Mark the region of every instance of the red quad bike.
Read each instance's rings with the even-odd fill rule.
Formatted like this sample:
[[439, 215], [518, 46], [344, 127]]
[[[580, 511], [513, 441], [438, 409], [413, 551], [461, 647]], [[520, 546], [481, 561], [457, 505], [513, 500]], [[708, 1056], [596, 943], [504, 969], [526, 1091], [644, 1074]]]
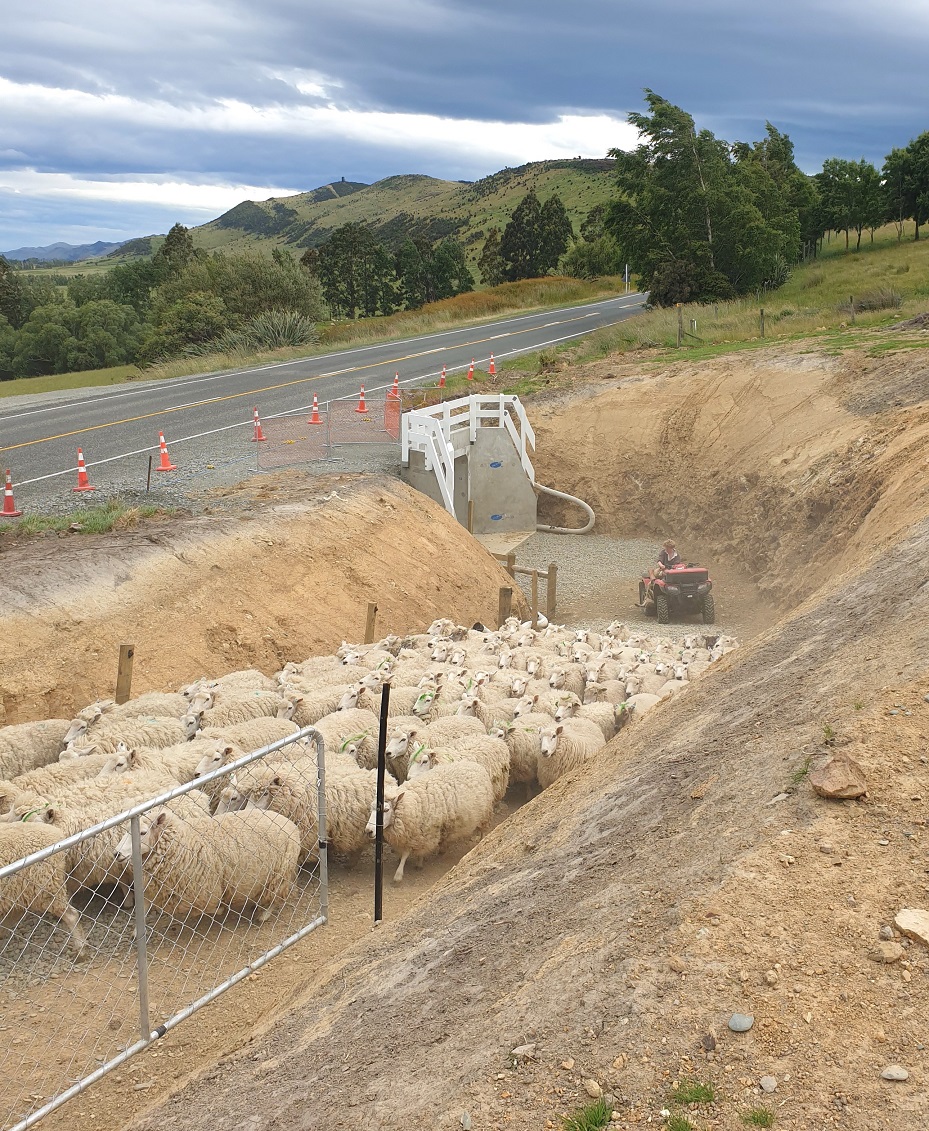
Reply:
[[650, 579], [646, 574], [639, 583], [639, 602], [647, 616], [656, 615], [658, 623], [667, 624], [672, 619], [677, 620], [687, 616], [700, 615], [704, 624], [713, 624], [715, 619], [714, 599], [712, 595], [712, 583], [707, 569], [690, 564], [682, 565], [664, 571], [662, 576], [654, 580], [654, 599], [648, 599], [648, 588]]

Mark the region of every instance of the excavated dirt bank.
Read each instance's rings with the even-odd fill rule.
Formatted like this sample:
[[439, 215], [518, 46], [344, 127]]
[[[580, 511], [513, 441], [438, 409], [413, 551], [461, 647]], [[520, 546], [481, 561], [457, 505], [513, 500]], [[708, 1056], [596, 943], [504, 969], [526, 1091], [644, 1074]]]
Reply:
[[[686, 1112], [696, 1127], [736, 1130], [748, 1109], [765, 1105], [786, 1130], [837, 1127], [860, 1131], [918, 1127], [929, 1104], [929, 950], [908, 940], [896, 963], [872, 961], [879, 932], [902, 906], [929, 907], [926, 825], [929, 790], [929, 473], [929, 380], [923, 354], [820, 356], [797, 348], [740, 355], [646, 375], [608, 363], [573, 374], [576, 385], [529, 409], [538, 434], [538, 479], [589, 499], [606, 533], [676, 534], [688, 555], [750, 573], [786, 614], [685, 696], [619, 735], [587, 773], [564, 779], [501, 825], [393, 923], [374, 932], [346, 922], [288, 978], [270, 968], [244, 992], [241, 1018], [230, 994], [128, 1070], [144, 1089], [110, 1080], [48, 1120], [48, 1126], [123, 1127], [142, 1104], [153, 1104], [135, 1129], [391, 1131], [560, 1127], [560, 1115], [589, 1102], [585, 1080], [609, 1090], [620, 1127], [659, 1124], [676, 1079], [713, 1083], [717, 1098]], [[0, 667], [10, 720], [68, 710], [112, 686], [117, 643], [136, 633], [136, 691], [249, 664], [267, 668], [362, 634], [365, 600], [377, 599], [391, 628], [417, 627], [438, 615], [493, 618], [501, 571], [434, 507], [390, 480], [370, 491], [343, 476], [330, 503], [296, 501], [289, 479], [244, 520], [228, 515], [165, 527], [166, 544], [153, 551], [150, 528], [129, 537], [133, 555], [73, 538], [50, 570], [40, 542], [3, 554], [7, 580], [15, 553], [23, 555], [4, 621], [7, 646]], [[829, 803], [812, 794], [806, 774], [836, 747], [851, 750], [869, 778], [868, 799]], [[344, 887], [343, 916], [367, 918], [367, 893], [353, 876]], [[210, 1051], [242, 1046], [164, 1101]], [[753, 1030], [738, 1037], [726, 1025], [733, 1011], [754, 1014]], [[883, 1082], [880, 1071], [897, 1061], [910, 1073], [906, 1083]], [[778, 1079], [772, 1096], [759, 1092], [762, 1074]], [[392, 915], [407, 906], [413, 889], [396, 894]], [[384, 596], [385, 563], [396, 585]], [[513, 1048], [535, 1046], [514, 1062]]]
[[396, 632], [417, 631], [440, 615], [468, 622], [496, 618], [498, 586], [511, 584], [502, 568], [439, 507], [393, 478], [338, 475], [323, 478], [285, 471], [214, 492], [216, 504], [239, 509], [216, 515], [145, 524], [140, 530], [106, 535], [30, 538], [4, 552], [0, 604], [4, 645], [0, 659], [1, 723], [48, 717], [67, 717], [98, 696], [112, 696], [120, 643], [135, 643], [132, 693], [176, 688], [196, 678], [254, 666], [271, 673], [289, 660], [333, 652], [343, 639], [362, 640], [368, 600], [378, 603], [378, 624]]

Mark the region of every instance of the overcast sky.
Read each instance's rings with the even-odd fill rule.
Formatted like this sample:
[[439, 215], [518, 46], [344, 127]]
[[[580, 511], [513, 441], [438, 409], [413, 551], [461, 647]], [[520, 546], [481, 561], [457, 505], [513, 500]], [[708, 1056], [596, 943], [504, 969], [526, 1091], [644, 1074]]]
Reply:
[[335, 0], [61, 0], [4, 1], [0, 38], [0, 250], [56, 242], [80, 243], [164, 232], [176, 220], [192, 225], [207, 221], [238, 202], [311, 189], [339, 178], [368, 182], [402, 172], [471, 181], [507, 165], [561, 156], [603, 156], [610, 147], [635, 144], [625, 114], [642, 108], [642, 88], [649, 87], [691, 112], [699, 124], [730, 140], [757, 140], [769, 119], [793, 138], [801, 168], [814, 173], [829, 155], [882, 163], [885, 153], [929, 128], [929, 0], [780, 0], [775, 4], [746, 0]]

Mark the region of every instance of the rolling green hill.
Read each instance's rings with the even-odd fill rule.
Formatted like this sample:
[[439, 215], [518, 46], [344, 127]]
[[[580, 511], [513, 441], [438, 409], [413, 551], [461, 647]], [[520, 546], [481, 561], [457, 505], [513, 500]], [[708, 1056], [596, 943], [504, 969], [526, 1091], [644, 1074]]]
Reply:
[[245, 201], [210, 223], [192, 230], [195, 244], [210, 250], [283, 247], [299, 257], [305, 248], [319, 246], [341, 225], [351, 222], [370, 223], [377, 237], [394, 250], [410, 235], [435, 241], [452, 234], [461, 242], [472, 262], [479, 256], [487, 230], [494, 225], [502, 229], [526, 192], [533, 187], [543, 201], [557, 191], [577, 228], [594, 206], [610, 198], [613, 192], [611, 160], [576, 160], [536, 162], [517, 168], [509, 168], [472, 183], [446, 181], [415, 174], [390, 177], [371, 185], [343, 181], [294, 196], [260, 202]]

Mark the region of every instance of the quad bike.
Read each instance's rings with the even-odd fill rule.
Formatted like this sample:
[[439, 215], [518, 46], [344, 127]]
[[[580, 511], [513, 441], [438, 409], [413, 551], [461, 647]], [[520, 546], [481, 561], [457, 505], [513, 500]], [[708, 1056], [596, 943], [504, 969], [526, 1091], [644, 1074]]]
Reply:
[[[686, 616], [700, 614], [703, 624], [714, 624], [715, 610], [711, 579], [706, 568], [689, 564], [672, 567], [653, 580], [647, 574], [639, 581], [639, 603], [646, 615], [656, 615], [658, 623], [667, 624], [672, 618], [676, 620]], [[653, 588], [649, 591], [650, 583]]]

